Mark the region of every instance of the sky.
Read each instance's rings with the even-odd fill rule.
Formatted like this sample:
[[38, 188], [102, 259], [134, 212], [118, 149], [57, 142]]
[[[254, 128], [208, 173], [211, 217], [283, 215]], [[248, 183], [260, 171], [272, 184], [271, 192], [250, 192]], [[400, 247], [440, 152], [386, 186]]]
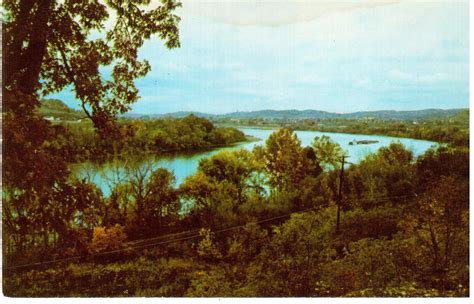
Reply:
[[[142, 99], [132, 106], [131, 113], [150, 114], [183, 111], [195, 111], [218, 114], [239, 111], [299, 109], [311, 109], [342, 113], [378, 110], [413, 110], [429, 108], [469, 108], [469, 10], [467, 1], [383, 1], [367, 0], [338, 2], [334, 1], [255, 1], [241, 0], [217, 1], [183, 0], [183, 6], [175, 13], [182, 18], [180, 25], [181, 49], [167, 50], [157, 36], [146, 42], [138, 55], [150, 61], [152, 68], [148, 75], [136, 81]], [[64, 91], [50, 96], [61, 99], [69, 105], [78, 108], [72, 92]]]

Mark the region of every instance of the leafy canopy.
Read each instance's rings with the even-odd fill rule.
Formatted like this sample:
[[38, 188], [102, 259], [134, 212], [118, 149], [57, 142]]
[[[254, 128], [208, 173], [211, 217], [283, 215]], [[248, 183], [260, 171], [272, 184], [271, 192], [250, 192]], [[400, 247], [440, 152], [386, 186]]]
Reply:
[[[27, 95], [38, 93], [45, 95], [69, 88], [73, 89], [86, 114], [99, 129], [104, 127], [118, 114], [126, 112], [131, 104], [137, 101], [139, 97], [134, 80], [147, 74], [150, 69], [149, 61], [138, 59], [138, 51], [145, 40], [157, 35], [164, 40], [167, 48], [175, 48], [180, 46], [178, 25], [179, 17], [171, 13], [182, 4], [174, 0], [162, 0], [160, 5], [150, 4], [151, 0], [110, 0], [102, 1], [68, 0], [63, 1], [45, 0], [38, 1], [26, 0], [6, 0], [3, 5], [5, 9], [3, 26], [4, 30], [4, 67], [7, 72], [3, 86], [9, 92], [20, 92]], [[26, 102], [15, 103], [13, 99], [6, 98], [6, 107], [13, 110]], [[101, 74], [105, 71], [111, 71], [106, 78]], [[39, 100], [35, 101], [30, 107], [36, 106]]]

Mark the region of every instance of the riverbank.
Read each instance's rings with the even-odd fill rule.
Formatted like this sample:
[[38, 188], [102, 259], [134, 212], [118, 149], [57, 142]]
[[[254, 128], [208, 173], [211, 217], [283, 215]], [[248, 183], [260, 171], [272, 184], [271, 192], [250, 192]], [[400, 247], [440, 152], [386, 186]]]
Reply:
[[291, 128], [296, 131], [313, 131], [327, 133], [338, 133], [364, 135], [379, 136], [388, 136], [396, 138], [409, 138], [413, 139], [433, 141], [444, 144], [451, 144], [455, 146], [469, 146], [469, 127], [461, 128], [457, 126], [449, 127], [444, 128], [438, 125], [433, 126], [429, 125], [416, 126], [403, 131], [399, 129], [392, 129], [380, 127], [372, 127], [360, 128], [346, 125], [338, 126], [313, 126], [289, 123], [285, 124], [271, 123], [264, 125], [238, 124], [214, 122], [216, 126], [223, 127], [229, 127], [241, 129], [273, 130], [285, 127]]
[[[246, 140], [227, 145], [195, 151], [162, 153], [158, 154], [154, 153], [148, 154], [141, 157], [134, 155], [125, 159], [130, 170], [150, 166], [155, 169], [160, 167], [174, 173], [175, 179], [174, 187], [179, 187], [185, 180], [189, 176], [195, 174], [201, 160], [207, 158], [211, 157], [223, 151], [232, 151], [243, 149], [250, 151], [257, 145], [263, 145], [267, 139], [274, 131], [274, 129], [242, 129], [239, 130], [244, 132]], [[330, 136], [332, 140], [338, 143], [349, 156], [347, 160], [353, 163], [357, 163], [369, 153], [374, 153], [382, 147], [388, 147], [393, 141], [398, 141], [413, 152], [414, 156], [420, 155], [437, 143], [434, 142], [403, 138], [396, 138], [384, 136], [331, 133]], [[110, 194], [109, 184], [111, 179], [116, 178], [117, 168], [124, 167], [124, 162], [116, 159], [109, 162], [95, 163], [86, 162], [77, 164], [73, 174], [79, 178], [84, 178], [93, 177], [90, 181], [98, 186], [106, 196]], [[295, 132], [302, 146], [310, 146], [315, 138], [326, 134], [316, 131], [297, 131]], [[378, 141], [369, 145], [349, 145], [354, 140], [358, 141], [367, 140]]]

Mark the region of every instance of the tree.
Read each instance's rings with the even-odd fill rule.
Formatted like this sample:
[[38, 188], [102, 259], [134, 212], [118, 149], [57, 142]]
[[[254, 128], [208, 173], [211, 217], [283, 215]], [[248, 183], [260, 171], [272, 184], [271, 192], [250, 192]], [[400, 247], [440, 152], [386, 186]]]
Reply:
[[293, 215], [284, 223], [274, 228], [273, 236], [250, 265], [248, 280], [256, 287], [258, 296], [314, 296], [316, 283], [319, 279], [321, 266], [334, 254], [328, 245], [330, 241], [333, 217], [330, 212], [323, 212], [318, 214], [309, 212]]
[[[448, 177], [442, 176], [439, 180], [431, 184], [425, 194], [419, 201], [416, 210], [412, 213], [417, 219], [419, 228], [418, 235], [426, 246], [430, 249], [431, 254], [432, 270], [435, 275], [441, 276], [441, 280], [444, 285], [445, 276], [458, 265], [455, 256], [467, 258], [468, 252], [467, 246], [462, 247], [467, 241], [469, 221], [469, 187], [468, 183], [450, 176]], [[460, 265], [465, 265], [462, 260]]]
[[146, 186], [149, 190], [149, 194], [145, 201], [145, 222], [150, 228], [160, 230], [171, 225], [175, 224], [178, 217], [178, 213], [180, 210], [180, 205], [178, 199], [178, 193], [173, 187], [175, 180], [175, 176], [167, 170], [162, 168], [157, 168], [151, 175]]
[[97, 253], [114, 250], [118, 250], [122, 249], [126, 247], [125, 243], [124, 243], [127, 238], [127, 236], [124, 231], [124, 228], [117, 223], [115, 226], [107, 228], [103, 227], [95, 227], [93, 233], [91, 248], [92, 252]]
[[364, 238], [350, 244], [344, 251], [344, 255], [339, 258], [331, 260], [323, 265], [321, 281], [317, 282], [317, 295], [346, 296], [353, 294], [363, 296], [365, 292], [372, 293], [372, 296], [390, 296], [390, 289], [393, 289], [393, 296], [409, 295], [416, 296], [417, 290], [413, 287], [397, 294], [396, 291], [409, 284], [415, 285], [417, 260], [419, 257], [419, 248], [409, 240], [398, 237], [391, 239], [380, 239]]
[[[150, 0], [107, 0], [104, 4], [98, 1], [72, 0], [59, 1], [51, 0], [5, 0], [3, 4], [3, 68], [4, 72], [2, 91], [5, 114], [3, 122], [5, 133], [4, 143], [5, 185], [3, 196], [9, 211], [4, 215], [9, 231], [16, 231], [20, 239], [17, 243], [23, 244], [41, 232], [47, 245], [54, 215], [45, 211], [58, 202], [54, 198], [67, 197], [67, 168], [64, 148], [61, 144], [61, 131], [36, 115], [34, 111], [40, 102], [39, 96], [69, 88], [74, 90], [86, 115], [92, 120], [102, 137], [109, 135], [121, 136], [116, 128], [109, 128], [116, 114], [125, 112], [130, 104], [138, 100], [138, 92], [134, 84], [134, 80], [145, 75], [150, 69], [148, 62], [138, 60], [138, 50], [145, 40], [158, 33], [168, 48], [179, 47], [177, 23], [180, 19], [171, 12], [181, 4], [172, 0], [165, 0], [163, 4], [151, 9], [145, 9]], [[100, 72], [108, 69], [111, 73], [103, 77]], [[68, 201], [60, 199], [60, 203], [64, 204]], [[67, 209], [71, 206], [59, 205]]]
[[315, 137], [315, 138], [312, 144], [316, 157], [326, 168], [331, 168], [335, 170], [340, 166], [344, 152], [338, 143], [334, 142], [329, 136], [324, 135], [320, 137]]
[[243, 149], [235, 152], [224, 151], [215, 155], [210, 158], [205, 158], [200, 161], [198, 170], [218, 183], [221, 182], [226, 181], [235, 186], [237, 191], [237, 202], [241, 205], [244, 201], [244, 196], [246, 188], [249, 186], [249, 180], [254, 173], [254, 166], [252, 166], [253, 160], [250, 152]]
[[[3, 26], [4, 56], [4, 104], [6, 109], [15, 111], [25, 106], [31, 108], [39, 104], [37, 99], [11, 98], [20, 93], [29, 96], [39, 92], [44, 95], [71, 87], [75, 92], [85, 113], [99, 129], [104, 128], [115, 115], [127, 111], [130, 104], [139, 100], [138, 91], [134, 84], [134, 80], [147, 74], [151, 67], [147, 60], [138, 61], [138, 50], [143, 44], [145, 40], [156, 34], [163, 40], [168, 48], [179, 47], [178, 24], [180, 18], [171, 13], [181, 4], [173, 0], [165, 0], [155, 8], [147, 9], [150, 5], [150, 0], [109, 0], [104, 3], [98, 1], [9, 0], [4, 1], [5, 15]], [[110, 77], [102, 77], [101, 72], [103, 66], [111, 70]]]
[[469, 178], [469, 152], [462, 149], [455, 149], [445, 146], [440, 146], [428, 150], [416, 160], [416, 170], [418, 181], [417, 189], [421, 190], [422, 192], [434, 181], [438, 180], [441, 176], [455, 176], [467, 179]]
[[203, 228], [198, 232], [202, 239], [199, 243], [195, 244], [196, 248], [197, 255], [207, 261], [217, 261], [223, 257], [218, 247], [215, 242], [215, 238], [214, 233], [209, 229]]
[[220, 226], [224, 222], [228, 224], [233, 223], [240, 223], [246, 219], [244, 209], [246, 209], [250, 203], [250, 198], [261, 197], [262, 188], [258, 181], [259, 177], [256, 168], [257, 165], [251, 153], [245, 150], [240, 150], [236, 151], [224, 151], [210, 157], [200, 160], [197, 173], [192, 176], [188, 177], [180, 187], [181, 196], [191, 212], [192, 216], [196, 216], [193, 225], [202, 222], [205, 226], [216, 224]]
[[268, 175], [270, 185], [278, 190], [286, 190], [295, 189], [300, 182], [308, 175], [313, 174], [317, 176], [320, 172], [319, 167], [319, 163], [315, 157], [306, 150], [301, 147], [301, 143], [296, 134], [290, 129], [286, 128], [282, 128], [271, 134], [267, 140], [264, 148], [255, 150], [254, 154], [263, 164], [263, 169]]
[[[152, 160], [141, 163], [136, 163], [128, 164], [126, 168], [124, 180], [120, 183], [116, 183], [113, 187], [111, 196], [108, 203], [107, 217], [107, 223], [114, 224], [113, 219], [123, 222], [123, 218], [127, 224], [128, 233], [131, 238], [148, 236], [167, 228], [175, 223], [180, 207], [178, 199], [178, 193], [173, 187], [175, 180], [174, 174], [163, 168], [156, 168]], [[118, 169], [117, 174], [121, 173]]]
[[31, 244], [35, 243], [33, 233], [37, 234], [42, 233], [45, 244], [47, 244], [47, 235], [51, 229], [52, 214], [47, 206], [53, 206], [57, 203], [52, 201], [62, 192], [66, 184], [66, 178], [69, 173], [65, 161], [61, 155], [62, 147], [58, 139], [61, 133], [61, 129], [50, 127], [49, 123], [34, 116], [24, 115], [17, 116], [12, 113], [6, 113], [4, 124], [4, 171], [3, 180], [4, 184], [2, 193], [4, 205], [3, 213], [4, 227], [11, 236], [16, 238], [15, 244], [21, 249], [26, 243], [28, 234], [32, 240]]
[[364, 208], [369, 208], [388, 200], [394, 202], [405, 203], [409, 197], [413, 196], [416, 184], [416, 177], [413, 164], [413, 153], [405, 148], [402, 144], [394, 142], [387, 147], [382, 147], [374, 154], [369, 154], [358, 164], [350, 167], [348, 171], [348, 183], [351, 187], [348, 189], [355, 201], [352, 205], [357, 205]]

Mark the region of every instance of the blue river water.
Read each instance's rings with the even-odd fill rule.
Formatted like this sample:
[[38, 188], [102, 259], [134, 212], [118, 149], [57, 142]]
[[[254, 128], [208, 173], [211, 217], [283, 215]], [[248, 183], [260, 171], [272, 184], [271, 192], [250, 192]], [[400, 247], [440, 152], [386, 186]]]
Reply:
[[[430, 141], [405, 138], [398, 138], [386, 136], [354, 134], [336, 133], [328, 133], [313, 131], [295, 131], [303, 146], [309, 146], [313, 142], [314, 138], [324, 135], [329, 136], [333, 141], [337, 142], [349, 156], [348, 162], [356, 163], [363, 159], [367, 154], [375, 152], [381, 147], [386, 146], [393, 142], [400, 142], [407, 148], [412, 151], [415, 156], [421, 155], [432, 146], [436, 146], [438, 144]], [[151, 157], [145, 160], [141, 160], [138, 165], [140, 168], [140, 174], [147, 175], [154, 169], [160, 167], [165, 168], [173, 172], [176, 178], [175, 186], [179, 186], [187, 177], [194, 174], [197, 170], [199, 162], [202, 158], [209, 157], [225, 150], [251, 149], [255, 146], [264, 144], [266, 139], [276, 130], [270, 130], [247, 128], [242, 128], [241, 131], [248, 135], [258, 138], [258, 141], [248, 142], [228, 147], [222, 147], [207, 151], [202, 151], [194, 153], [180, 153], [156, 157]], [[75, 176], [81, 179], [85, 179], [96, 184], [102, 191], [104, 195], [108, 196], [115, 184], [127, 180], [127, 172], [123, 169], [129, 165], [125, 162], [113, 163], [107, 163], [99, 165], [85, 162], [80, 164], [74, 165], [72, 169]], [[367, 144], [360, 144], [350, 145], [349, 143], [354, 140], [358, 141], [363, 140], [377, 141], [377, 143]]]

